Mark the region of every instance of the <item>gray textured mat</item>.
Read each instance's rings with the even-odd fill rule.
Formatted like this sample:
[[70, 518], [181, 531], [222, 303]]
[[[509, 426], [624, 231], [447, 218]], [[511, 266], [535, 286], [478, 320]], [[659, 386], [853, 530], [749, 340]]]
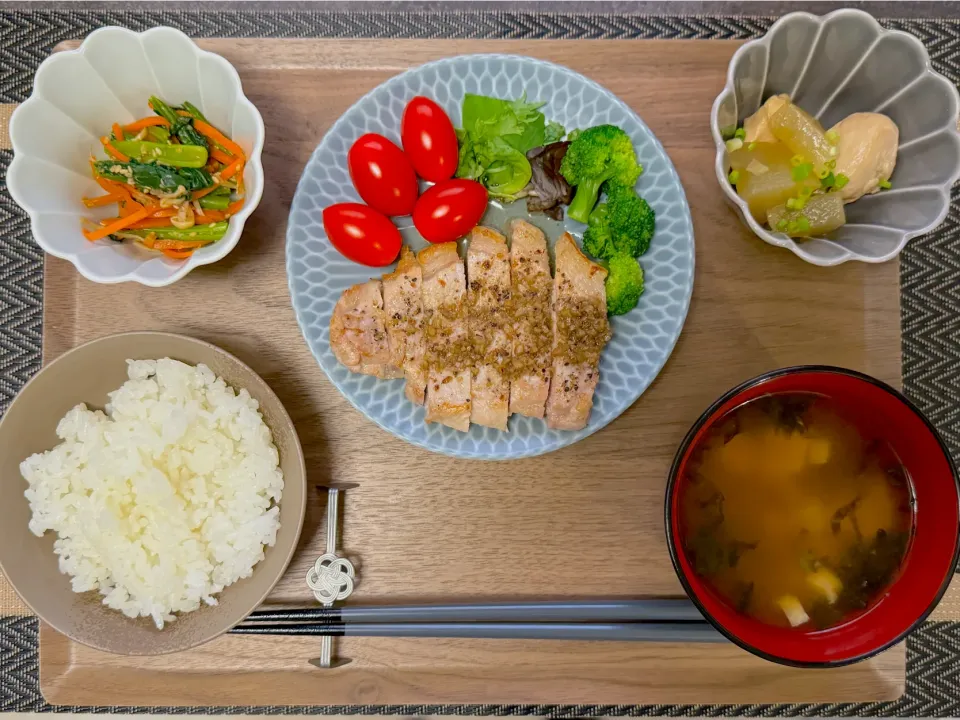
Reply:
[[[243, 10], [95, 10], [87, 5], [78, 10], [0, 10], [0, 102], [20, 102], [29, 95], [35, 68], [59, 41], [81, 37], [101, 25], [116, 24], [139, 30], [161, 24], [175, 26], [195, 37], [338, 37], [559, 38], [747, 38], [762, 34], [773, 21], [763, 17], [676, 17], [632, 15], [503, 12], [429, 12], [405, 13]], [[960, 623], [928, 623], [908, 641], [906, 695], [895, 703], [743, 706], [367, 706], [315, 708], [178, 708], [184, 713], [547, 715], [564, 718], [591, 715], [822, 716], [947, 717], [960, 715]], [[910, 243], [902, 256], [901, 275], [904, 386], [906, 393], [924, 409], [939, 428], [955, 456], [960, 448], [960, 214], [960, 194], [955, 190], [951, 212], [940, 230]], [[11, 155], [0, 151], [0, 408], [5, 408], [17, 391], [40, 366], [42, 299], [42, 254], [32, 241], [27, 221], [6, 192], [5, 175]], [[167, 709], [83, 708], [51, 707], [40, 698], [38, 683], [37, 622], [34, 618], [0, 617], [0, 711], [32, 711], [159, 712]], [[890, 20], [883, 25], [915, 33], [926, 45], [936, 68], [957, 83], [960, 78], [960, 20]]]

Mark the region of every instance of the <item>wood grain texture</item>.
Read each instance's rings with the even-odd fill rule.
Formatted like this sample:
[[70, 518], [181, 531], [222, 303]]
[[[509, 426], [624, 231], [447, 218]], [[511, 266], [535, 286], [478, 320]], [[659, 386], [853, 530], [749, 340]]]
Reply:
[[[283, 400], [301, 435], [312, 484], [358, 482], [346, 495], [343, 547], [362, 577], [351, 602], [370, 603], [481, 599], [670, 595], [682, 593], [666, 552], [662, 518], [664, 485], [672, 454], [690, 425], [721, 392], [759, 372], [796, 363], [845, 365], [900, 385], [898, 263], [817, 268], [761, 242], [741, 226], [716, 185], [707, 116], [737, 43], [724, 41], [208, 41], [200, 45], [222, 54], [238, 68], [247, 94], [263, 113], [267, 134], [263, 168], [270, 182], [236, 249], [219, 264], [198, 269], [169, 289], [97, 285], [80, 277], [67, 262], [46, 258], [44, 356], [47, 361], [83, 341], [127, 329], [180, 331], [221, 345], [257, 370]], [[504, 464], [457, 460], [429, 453], [396, 439], [365, 419], [332, 387], [311, 357], [293, 317], [284, 271], [284, 238], [287, 215], [300, 171], [324, 131], [361, 95], [409, 65], [464, 52], [519, 52], [566, 64], [605, 85], [640, 112], [676, 164], [693, 210], [697, 245], [695, 293], [684, 332], [663, 372], [638, 402], [608, 428], [578, 444], [546, 456]], [[904, 647], [848, 669], [810, 673], [762, 662], [733, 647], [449, 640], [344, 640], [340, 651], [354, 663], [323, 674], [305, 663], [317, 654], [318, 641], [226, 637], [197, 650], [166, 658], [131, 659], [106, 656], [69, 643], [46, 628], [42, 634], [41, 684], [47, 700], [55, 703], [146, 705], [481, 702], [638, 703], [864, 701], [895, 699], [903, 691]], [[324, 498], [313, 492], [298, 556], [270, 599], [273, 603], [311, 602], [302, 578], [323, 546]]]
[[9, 615], [28, 615], [32, 614], [28, 606], [23, 602], [3, 575], [0, 573], [0, 616]]
[[12, 148], [9, 130], [9, 122], [13, 111], [17, 105], [10, 103], [0, 103], [0, 150], [7, 150]]
[[902, 645], [869, 662], [828, 671], [786, 669], [751, 656], [732, 645], [715, 646], [596, 642], [356, 638], [337, 641], [338, 652], [353, 659], [349, 666], [321, 672], [305, 661], [318, 655], [319, 639], [304, 638], [273, 639], [227, 636], [190, 652], [156, 658], [120, 658], [78, 648], [44, 625], [41, 630], [41, 683], [45, 699], [54, 704], [103, 704], [133, 706], [146, 704], [202, 706], [232, 704], [425, 704], [438, 703], [575, 704], [820, 702], [826, 697], [839, 702], [870, 697], [899, 698], [904, 686]]

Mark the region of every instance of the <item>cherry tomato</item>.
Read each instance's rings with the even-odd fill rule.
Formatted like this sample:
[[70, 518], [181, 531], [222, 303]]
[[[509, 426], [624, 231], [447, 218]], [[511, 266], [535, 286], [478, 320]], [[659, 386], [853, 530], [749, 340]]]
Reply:
[[488, 194], [485, 187], [476, 181], [465, 179], [451, 179], [439, 183], [426, 190], [419, 198], [413, 212], [413, 223], [422, 236], [431, 243], [440, 243], [456, 240], [465, 235], [478, 224], [487, 207]]
[[388, 139], [378, 134], [369, 133], [360, 137], [349, 150], [347, 158], [350, 176], [361, 198], [373, 208], [389, 216], [410, 215], [418, 197], [418, 185], [415, 173], [410, 161], [400, 148]]
[[452, 178], [458, 166], [458, 143], [453, 125], [441, 107], [433, 101], [425, 97], [417, 96], [412, 99], [405, 108], [401, 122], [401, 139], [404, 150], [409, 157], [418, 175], [424, 179], [433, 182], [438, 182]]
[[354, 203], [340, 203], [327, 207], [322, 214], [324, 229], [333, 246], [350, 260], [365, 265], [376, 267], [386, 266], [393, 262], [399, 253], [402, 242], [399, 230], [385, 215], [365, 205]]

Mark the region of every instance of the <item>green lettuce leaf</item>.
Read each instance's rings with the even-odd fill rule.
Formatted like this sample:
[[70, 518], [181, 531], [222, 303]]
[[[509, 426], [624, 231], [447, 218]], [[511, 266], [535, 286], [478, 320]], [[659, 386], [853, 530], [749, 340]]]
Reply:
[[563, 126], [555, 121], [552, 121], [546, 124], [544, 136], [544, 140], [542, 144], [547, 145], [558, 141], [562, 139], [566, 132]]
[[457, 131], [460, 150], [457, 177], [479, 180], [485, 185], [492, 196], [510, 200], [515, 199], [528, 183], [532, 172], [525, 154], [530, 150], [563, 137], [565, 131], [560, 124], [553, 122], [547, 123], [544, 115], [539, 109], [544, 103], [527, 102], [525, 95], [515, 100], [506, 100], [467, 93], [464, 98], [462, 110], [462, 129]]

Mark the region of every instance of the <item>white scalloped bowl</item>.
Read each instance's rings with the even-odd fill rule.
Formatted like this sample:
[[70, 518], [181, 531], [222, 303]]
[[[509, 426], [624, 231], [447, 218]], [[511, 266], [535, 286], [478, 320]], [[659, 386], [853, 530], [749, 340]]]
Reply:
[[[258, 205], [264, 185], [261, 155], [265, 133], [261, 114], [243, 94], [238, 72], [222, 57], [199, 49], [183, 32], [163, 26], [139, 34], [119, 27], [105, 27], [92, 32], [77, 50], [54, 54], [43, 62], [36, 73], [33, 95], [15, 110], [9, 124], [14, 157], [6, 178], [11, 197], [29, 214], [33, 236], [44, 251], [72, 262], [83, 276], [97, 283], [138, 282], [151, 287], [174, 283], [196, 267], [221, 260], [237, 245], [246, 219]], [[221, 240], [198, 250], [187, 260], [173, 260], [129, 244], [109, 241], [88, 242], [81, 233], [81, 219], [111, 217], [113, 208], [87, 209], [81, 198], [103, 193], [90, 174], [89, 155], [104, 157], [98, 138], [108, 133], [113, 122], [127, 123], [151, 113], [146, 102], [154, 94], [172, 103], [193, 102], [211, 122], [239, 144], [248, 156], [244, 173], [245, 207], [230, 219], [228, 232]]]
[[[744, 44], [735, 54], [729, 66], [726, 86], [716, 100], [711, 113], [711, 127], [717, 148], [715, 170], [721, 188], [746, 225], [766, 243], [788, 249], [806, 261], [823, 267], [847, 261], [884, 262], [897, 256], [910, 239], [935, 229], [949, 211], [951, 186], [960, 178], [960, 133], [957, 128], [960, 95], [950, 81], [933, 70], [926, 50], [920, 40], [904, 32], [884, 30], [870, 14], [856, 10], [839, 10], [821, 17], [802, 12], [789, 14], [777, 21], [763, 38]], [[845, 207], [848, 224], [825, 237], [798, 241], [759, 225], [728, 181], [725, 139], [770, 96], [785, 93], [828, 128], [853, 112], [882, 112], [900, 127], [900, 143], [896, 168], [891, 179], [893, 189], [865, 197]]]

